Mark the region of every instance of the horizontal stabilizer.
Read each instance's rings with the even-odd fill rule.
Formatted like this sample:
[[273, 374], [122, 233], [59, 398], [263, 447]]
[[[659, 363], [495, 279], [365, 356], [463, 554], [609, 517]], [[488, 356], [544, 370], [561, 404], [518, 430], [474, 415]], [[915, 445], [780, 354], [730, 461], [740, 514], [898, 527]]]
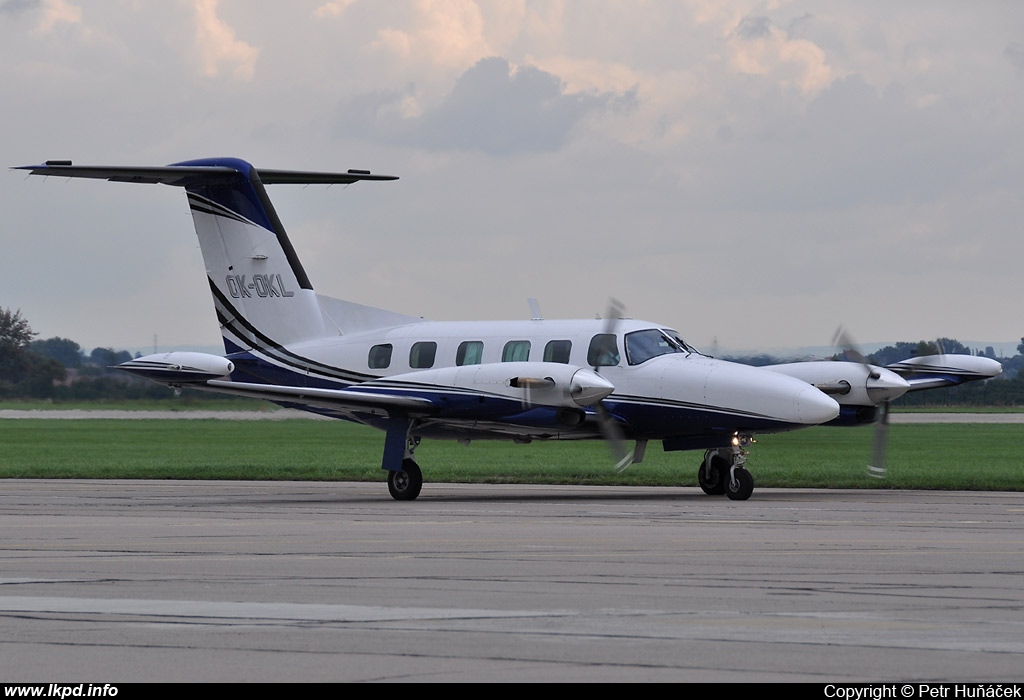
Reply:
[[373, 174], [369, 171], [349, 170], [345, 173], [334, 173], [280, 170], [258, 169], [259, 178], [265, 184], [348, 184], [360, 181], [385, 181], [398, 180], [397, 176]]
[[199, 182], [231, 181], [240, 175], [247, 178], [254, 170], [262, 184], [349, 184], [361, 181], [380, 181], [397, 180], [396, 176], [378, 175], [362, 170], [351, 170], [341, 173], [262, 169], [258, 170], [244, 161], [228, 158], [186, 162], [164, 166], [109, 166], [73, 165], [71, 161], [48, 161], [42, 165], [19, 166], [12, 169], [29, 171], [29, 174], [73, 178], [100, 179], [107, 181], [185, 186]]

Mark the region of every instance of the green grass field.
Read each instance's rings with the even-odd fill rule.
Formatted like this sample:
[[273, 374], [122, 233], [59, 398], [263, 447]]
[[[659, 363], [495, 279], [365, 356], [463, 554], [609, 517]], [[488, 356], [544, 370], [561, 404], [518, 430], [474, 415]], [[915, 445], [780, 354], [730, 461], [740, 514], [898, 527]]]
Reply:
[[[0, 420], [0, 478], [67, 478], [385, 480], [379, 465], [384, 433], [339, 421], [131, 420], [27, 420]], [[1024, 461], [1019, 450], [1024, 438], [1024, 424], [891, 425], [887, 478], [883, 481], [867, 477], [866, 466], [871, 451], [872, 429], [814, 428], [786, 434], [763, 436], [751, 449], [748, 465], [759, 487], [896, 488], [987, 490], [1024, 490]], [[462, 482], [694, 486], [701, 452], [664, 453], [658, 443], [650, 443], [644, 462], [617, 475], [604, 445], [599, 442], [556, 442], [522, 445], [500, 442], [475, 442], [469, 446], [440, 441], [425, 441], [416, 452], [426, 482]]]

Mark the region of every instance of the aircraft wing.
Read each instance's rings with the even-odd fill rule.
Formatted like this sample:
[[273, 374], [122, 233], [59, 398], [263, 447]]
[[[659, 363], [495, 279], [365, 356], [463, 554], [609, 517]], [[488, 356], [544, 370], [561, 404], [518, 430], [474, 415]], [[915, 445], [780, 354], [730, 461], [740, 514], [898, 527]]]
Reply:
[[438, 409], [430, 399], [402, 395], [346, 389], [342, 390], [285, 386], [217, 380], [210, 380], [202, 384], [189, 384], [194, 388], [207, 389], [221, 393], [280, 402], [292, 402], [324, 409], [364, 411], [383, 410], [400, 410], [408, 413], [424, 415], [435, 413]]
[[967, 355], [931, 355], [912, 358], [885, 367], [901, 376], [910, 386], [909, 391], [914, 391], [955, 386], [968, 382], [986, 379], [999, 375], [1002, 371], [1002, 366], [995, 360], [983, 357]]
[[182, 386], [333, 411], [379, 414], [397, 412], [419, 417], [436, 416], [451, 420], [478, 421], [518, 415], [534, 408], [549, 409], [545, 419], [565, 422], [570, 415], [574, 426], [584, 419], [583, 408], [594, 405], [613, 392], [615, 386], [589, 368], [546, 362], [510, 362], [443, 368], [390, 376], [342, 388], [310, 387], [230, 380], [238, 366], [229, 358], [194, 352], [169, 352], [136, 358], [116, 366], [120, 370], [172, 386]]
[[229, 378], [237, 366], [228, 358], [205, 353], [175, 351], [150, 355], [133, 359], [116, 366], [121, 371], [172, 386], [182, 386], [246, 397], [301, 404], [321, 409], [367, 412], [397, 410], [412, 414], [428, 415], [439, 410], [439, 406], [429, 398], [381, 387], [333, 389], [232, 381]]
[[860, 362], [838, 361], [809, 361], [766, 366], [765, 369], [789, 375], [807, 382], [832, 397], [844, 407], [856, 407], [875, 406], [897, 399], [907, 392], [955, 386], [973, 381], [988, 379], [1002, 373], [1002, 367], [997, 361], [984, 357], [951, 354], [915, 357], [883, 367]]

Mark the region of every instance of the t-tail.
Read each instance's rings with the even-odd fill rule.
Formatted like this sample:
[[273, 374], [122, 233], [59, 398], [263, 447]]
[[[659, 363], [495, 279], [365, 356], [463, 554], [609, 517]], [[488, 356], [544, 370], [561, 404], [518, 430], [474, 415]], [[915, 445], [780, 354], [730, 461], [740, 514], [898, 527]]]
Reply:
[[[333, 173], [257, 169], [240, 159], [217, 158], [188, 161], [161, 167], [77, 166], [68, 161], [48, 161], [42, 165], [17, 167], [37, 175], [101, 179], [118, 182], [155, 183], [183, 187], [186, 191], [227, 353], [256, 349], [266, 351], [329, 335], [342, 334], [348, 315], [356, 322], [367, 317], [367, 307], [317, 296], [264, 187], [269, 184], [348, 184], [364, 180], [380, 181], [398, 179], [361, 170]], [[387, 325], [404, 319], [374, 309], [376, 322]]]

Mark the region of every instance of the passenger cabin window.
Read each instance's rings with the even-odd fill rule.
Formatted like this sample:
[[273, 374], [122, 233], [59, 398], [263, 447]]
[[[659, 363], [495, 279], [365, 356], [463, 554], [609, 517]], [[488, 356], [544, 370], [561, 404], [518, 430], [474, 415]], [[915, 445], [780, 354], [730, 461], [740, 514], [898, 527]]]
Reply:
[[392, 344], [382, 344], [371, 347], [368, 357], [368, 365], [370, 369], [385, 369], [390, 366], [393, 348]]
[[570, 362], [571, 341], [567, 340], [552, 340], [546, 344], [544, 352], [543, 361], [566, 364]]
[[628, 361], [630, 365], [640, 364], [654, 357], [666, 354], [688, 352], [689, 348], [680, 339], [674, 338], [657, 329], [650, 329], [631, 333], [625, 335], [625, 349]]
[[477, 365], [482, 363], [483, 341], [465, 341], [460, 344], [457, 350], [456, 359], [456, 366]]
[[410, 351], [409, 360], [409, 367], [416, 369], [425, 369], [434, 366], [437, 346], [436, 342], [428, 341], [414, 343]]
[[616, 335], [603, 333], [594, 336], [591, 341], [588, 351], [588, 359], [587, 361], [590, 366], [615, 366], [619, 364], [620, 358], [616, 341]]
[[524, 362], [529, 360], [530, 347], [531, 347], [530, 341], [524, 340], [514, 340], [505, 344], [502, 355], [502, 362]]

